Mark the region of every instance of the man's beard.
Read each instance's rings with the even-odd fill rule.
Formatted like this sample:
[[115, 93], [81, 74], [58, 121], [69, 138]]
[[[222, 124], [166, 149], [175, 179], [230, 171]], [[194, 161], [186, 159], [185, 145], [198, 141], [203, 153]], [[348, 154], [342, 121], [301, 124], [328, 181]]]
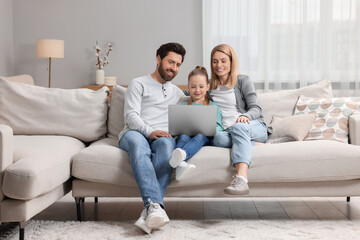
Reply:
[[168, 71], [172, 72], [174, 74], [171, 76], [167, 75], [166, 71], [163, 67], [162, 62], [160, 62], [160, 64], [158, 68], [158, 71], [162, 79], [166, 81], [171, 81], [176, 75], [176, 73], [170, 69]]

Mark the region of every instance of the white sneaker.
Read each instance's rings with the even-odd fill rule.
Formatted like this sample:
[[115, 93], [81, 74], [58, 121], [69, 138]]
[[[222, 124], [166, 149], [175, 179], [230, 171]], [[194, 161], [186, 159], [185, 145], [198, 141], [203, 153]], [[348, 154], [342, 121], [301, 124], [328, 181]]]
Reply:
[[180, 180], [185, 178], [188, 173], [192, 170], [196, 168], [196, 166], [192, 164], [190, 164], [184, 161], [182, 161], [176, 168], [175, 173], [175, 177], [177, 181], [181, 181]]
[[176, 168], [182, 161], [186, 159], [186, 153], [183, 149], [179, 148], [177, 148], [173, 150], [171, 159], [169, 161], [169, 165], [170, 163], [171, 167]]
[[170, 222], [170, 220], [167, 215], [164, 209], [157, 203], [152, 203], [150, 200], [150, 205], [148, 208], [147, 213], [146, 224], [148, 228], [155, 229], [159, 228]]
[[148, 234], [150, 234], [152, 230], [152, 229], [147, 226], [146, 223], [146, 219], [148, 215], [147, 213], [147, 209], [145, 208], [144, 208], [141, 214], [139, 219], [135, 222], [135, 226], [136, 226]]
[[231, 185], [224, 189], [224, 191], [226, 194], [235, 195], [244, 195], [249, 193], [249, 189], [248, 185], [246, 181], [240, 177], [236, 176], [234, 176], [234, 180], [231, 183]]

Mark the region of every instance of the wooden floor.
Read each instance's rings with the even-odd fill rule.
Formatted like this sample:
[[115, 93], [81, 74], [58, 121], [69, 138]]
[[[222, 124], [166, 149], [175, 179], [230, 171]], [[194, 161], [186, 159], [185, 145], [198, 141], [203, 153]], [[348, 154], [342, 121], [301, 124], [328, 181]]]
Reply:
[[[165, 198], [166, 211], [170, 219], [206, 220], [213, 219], [265, 219], [269, 220], [273, 219], [292, 220], [360, 220], [360, 197], [352, 197], [350, 202], [346, 202], [346, 197], [340, 198], [180, 198]], [[143, 208], [143, 204], [140, 198], [99, 198], [99, 202], [96, 205], [93, 198], [87, 198], [83, 204], [83, 219], [89, 221], [117, 221], [136, 220], [139, 216]], [[76, 221], [76, 207], [75, 202], [70, 193], [33, 218], [39, 220]]]

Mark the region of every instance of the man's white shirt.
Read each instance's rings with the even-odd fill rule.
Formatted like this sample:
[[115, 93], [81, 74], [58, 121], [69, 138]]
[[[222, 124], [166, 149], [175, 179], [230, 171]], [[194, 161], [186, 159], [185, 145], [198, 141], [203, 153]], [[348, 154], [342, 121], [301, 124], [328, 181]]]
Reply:
[[125, 97], [124, 116], [125, 122], [125, 126], [119, 135], [119, 140], [125, 132], [129, 130], [136, 130], [138, 131], [148, 138], [152, 131], [159, 130], [168, 131], [168, 105], [176, 104], [180, 99], [185, 96], [182, 90], [170, 82], [162, 83], [158, 82], [149, 75], [133, 79], [128, 87]]

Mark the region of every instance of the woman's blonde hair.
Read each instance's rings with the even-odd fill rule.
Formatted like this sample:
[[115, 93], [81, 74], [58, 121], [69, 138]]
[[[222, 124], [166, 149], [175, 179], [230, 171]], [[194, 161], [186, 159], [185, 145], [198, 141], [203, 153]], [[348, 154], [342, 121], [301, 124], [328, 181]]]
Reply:
[[[207, 71], [205, 67], [201, 66], [198, 66], [190, 72], [188, 76], [188, 84], [189, 82], [191, 77], [196, 75], [200, 75], [205, 77], [207, 85], [208, 83], [209, 85], [209, 80]], [[210, 103], [210, 98], [208, 92], [207, 93], [205, 97], [205, 101], [206, 100], [204, 105], [209, 105]], [[192, 99], [190, 96], [188, 103], [188, 105], [192, 105]]]
[[211, 52], [210, 63], [211, 69], [210, 90], [217, 89], [220, 83], [220, 79], [219, 78], [215, 73], [213, 69], [212, 63], [214, 54], [217, 52], [221, 52], [225, 54], [230, 58], [231, 64], [231, 69], [227, 80], [225, 85], [230, 88], [236, 87], [235, 86], [237, 82], [237, 77], [239, 73], [238, 68], [238, 60], [235, 52], [232, 47], [226, 44], [220, 44], [213, 48]]

